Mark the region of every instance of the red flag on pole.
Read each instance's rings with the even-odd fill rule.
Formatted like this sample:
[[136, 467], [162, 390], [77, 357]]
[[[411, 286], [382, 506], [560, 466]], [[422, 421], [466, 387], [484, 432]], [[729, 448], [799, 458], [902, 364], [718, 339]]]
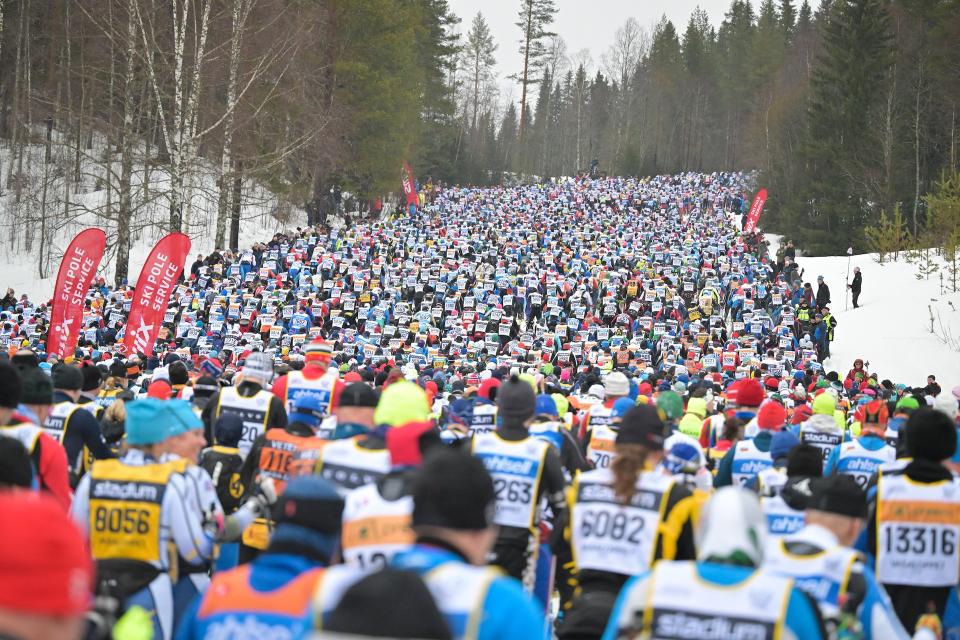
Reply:
[[404, 192], [406, 196], [406, 203], [408, 206], [412, 204], [418, 207], [419, 203], [419, 198], [416, 189], [412, 170], [408, 162], [404, 161], [403, 166], [404, 175], [402, 183]]
[[60, 265], [53, 295], [50, 326], [47, 341], [47, 353], [62, 358], [72, 355], [82, 328], [82, 320], [85, 297], [103, 255], [106, 243], [106, 233], [100, 229], [90, 228], [79, 233], [72, 241], [63, 255]]
[[182, 233], [171, 233], [158, 241], [143, 266], [138, 279], [126, 325], [124, 344], [128, 353], [142, 353], [148, 356], [152, 355], [154, 347], [168, 304], [171, 292], [182, 272], [191, 247], [191, 242], [188, 236]]
[[749, 211], [747, 219], [743, 229], [744, 233], [753, 233], [755, 229], [763, 209], [767, 196], [767, 189], [762, 188], [757, 194]]

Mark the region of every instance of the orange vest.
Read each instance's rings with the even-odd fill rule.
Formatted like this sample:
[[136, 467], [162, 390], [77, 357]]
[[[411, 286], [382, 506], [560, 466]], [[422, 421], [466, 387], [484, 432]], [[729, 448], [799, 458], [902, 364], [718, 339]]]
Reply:
[[255, 591], [250, 585], [251, 566], [247, 564], [232, 570], [215, 574], [204, 596], [197, 614], [197, 623], [204, 624], [233, 612], [246, 616], [259, 614], [270, 617], [272, 622], [302, 623], [311, 621], [313, 598], [324, 575], [325, 568], [317, 568], [305, 572], [274, 591]]
[[266, 431], [258, 462], [258, 467], [262, 477], [268, 477], [273, 479], [278, 495], [282, 495], [289, 480], [296, 476], [310, 473], [312, 469], [309, 464], [309, 456], [301, 455], [305, 450], [322, 448], [327, 442], [314, 436], [300, 436], [292, 434], [282, 428], [274, 428]]

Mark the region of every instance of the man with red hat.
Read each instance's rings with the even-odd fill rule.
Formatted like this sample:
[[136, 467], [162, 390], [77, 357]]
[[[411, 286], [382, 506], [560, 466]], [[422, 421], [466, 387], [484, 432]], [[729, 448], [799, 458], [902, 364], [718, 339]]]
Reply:
[[[285, 404], [288, 414], [292, 412], [299, 399], [304, 396], [311, 396], [322, 409], [325, 417], [331, 416], [336, 408], [341, 391], [345, 385], [335, 367], [330, 367], [332, 359], [332, 347], [330, 343], [318, 338], [307, 344], [304, 350], [304, 368], [299, 371], [293, 371], [277, 378], [270, 391]], [[321, 433], [321, 436], [330, 435]]]
[[4, 490], [0, 494], [0, 543], [5, 551], [0, 557], [0, 637], [22, 640], [44, 640], [48, 639], [77, 640], [86, 636], [86, 613], [91, 603], [93, 568], [80, 531], [70, 520], [63, 508], [47, 494], [24, 491]]
[[886, 403], [878, 398], [858, 407], [855, 413], [855, 421], [860, 423], [860, 435], [851, 441], [845, 442], [834, 448], [826, 462], [824, 469], [824, 475], [835, 473], [851, 475], [862, 488], [866, 488], [871, 478], [881, 465], [896, 460], [896, 448], [886, 442], [885, 435], [889, 414]]

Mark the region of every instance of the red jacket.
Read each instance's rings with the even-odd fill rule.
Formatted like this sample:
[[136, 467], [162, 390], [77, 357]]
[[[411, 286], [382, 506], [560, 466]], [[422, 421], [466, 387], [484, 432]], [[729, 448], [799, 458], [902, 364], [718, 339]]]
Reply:
[[[311, 380], [315, 380], [321, 378], [329, 370], [325, 367], [314, 363], [308, 363], [301, 371], [306, 379]], [[286, 398], [288, 374], [285, 374], [277, 379], [273, 384], [271, 391], [276, 397], [285, 402]], [[339, 378], [335, 384], [333, 393], [330, 400], [329, 411], [331, 415], [338, 405], [341, 391], [345, 387], [345, 383]]]

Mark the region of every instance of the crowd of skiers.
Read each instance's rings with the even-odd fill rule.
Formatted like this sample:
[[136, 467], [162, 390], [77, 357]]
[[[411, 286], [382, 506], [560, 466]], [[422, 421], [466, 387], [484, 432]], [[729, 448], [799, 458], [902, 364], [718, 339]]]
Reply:
[[149, 356], [121, 349], [131, 291], [97, 282], [88, 291], [83, 333], [74, 356], [58, 361], [42, 353], [50, 307], [10, 293], [4, 298], [0, 386], [0, 539], [19, 552], [0, 559], [0, 633], [26, 639], [49, 637], [185, 638], [345, 636], [432, 638], [762, 637], [947, 638], [960, 633], [960, 489], [957, 427], [959, 387], [944, 392], [933, 377], [898, 385], [859, 359], [845, 375], [824, 367], [835, 328], [828, 285], [805, 283], [791, 244], [772, 260], [760, 235], [740, 235], [733, 206], [749, 187], [741, 174], [687, 174], [649, 179], [566, 180], [509, 189], [445, 189], [422, 212], [349, 228], [297, 230], [246, 250], [199, 256], [171, 298], [160, 339]]

